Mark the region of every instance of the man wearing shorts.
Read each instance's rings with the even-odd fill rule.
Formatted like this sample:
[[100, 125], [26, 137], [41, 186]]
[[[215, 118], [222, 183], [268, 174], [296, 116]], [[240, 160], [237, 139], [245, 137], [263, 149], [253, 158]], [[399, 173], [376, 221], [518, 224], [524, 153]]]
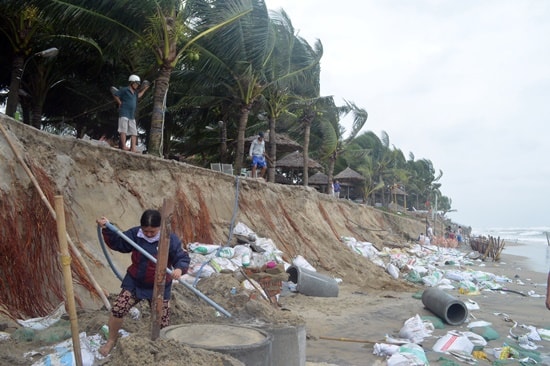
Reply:
[[135, 75], [130, 75], [129, 80], [129, 86], [113, 90], [113, 96], [119, 108], [118, 131], [120, 135], [120, 148], [124, 150], [129, 150], [126, 146], [126, 140], [127, 136], [131, 136], [131, 151], [136, 153], [137, 135], [137, 129], [135, 117], [135, 113], [138, 99], [142, 97], [145, 92], [149, 87], [149, 83], [145, 80], [143, 88], [139, 90], [141, 83], [139, 76]]
[[249, 155], [252, 159], [252, 177], [256, 178], [256, 173], [257, 167], [261, 169], [260, 173], [260, 177], [263, 178], [267, 168], [265, 157], [265, 148], [264, 133], [260, 131], [258, 137], [252, 141], [249, 152]]

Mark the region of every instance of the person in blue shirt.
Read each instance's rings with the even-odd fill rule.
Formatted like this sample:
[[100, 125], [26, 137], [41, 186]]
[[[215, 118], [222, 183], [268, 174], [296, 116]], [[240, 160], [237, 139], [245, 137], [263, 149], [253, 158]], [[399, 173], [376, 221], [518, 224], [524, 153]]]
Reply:
[[334, 197], [339, 198], [341, 189], [341, 186], [338, 180], [336, 180], [333, 184], [333, 191]]
[[[129, 313], [130, 309], [142, 300], [147, 300], [151, 306], [155, 280], [156, 264], [150, 260], [140, 251], [126, 241], [115, 232], [109, 230], [106, 225], [109, 221], [105, 216], [95, 221], [102, 229], [102, 234], [106, 244], [113, 250], [123, 253], [131, 253], [131, 263], [121, 284], [122, 289], [112, 307], [108, 324], [109, 330], [109, 336], [107, 342], [99, 348], [99, 353], [104, 356], [108, 355], [118, 340], [118, 333], [122, 326], [124, 316]], [[181, 241], [175, 234], [171, 233], [169, 239], [168, 268], [172, 268], [172, 274], [166, 276], [166, 283], [163, 296], [163, 308], [160, 327], [163, 328], [170, 325], [170, 307], [169, 303], [172, 280], [177, 280], [188, 271], [190, 260], [188, 253], [183, 250]], [[152, 256], [157, 258], [161, 226], [161, 213], [157, 210], [150, 209], [143, 212], [140, 221], [140, 225], [127, 230], [123, 234]]]
[[118, 131], [120, 135], [120, 148], [124, 150], [129, 150], [126, 145], [127, 136], [130, 136], [131, 142], [130, 151], [137, 152], [136, 146], [137, 144], [137, 127], [135, 118], [135, 114], [137, 107], [137, 102], [139, 98], [141, 98], [150, 85], [148, 81], [144, 81], [144, 86], [140, 89], [141, 81], [138, 75], [130, 75], [129, 80], [129, 85], [120, 89], [112, 88], [112, 94], [119, 108]]

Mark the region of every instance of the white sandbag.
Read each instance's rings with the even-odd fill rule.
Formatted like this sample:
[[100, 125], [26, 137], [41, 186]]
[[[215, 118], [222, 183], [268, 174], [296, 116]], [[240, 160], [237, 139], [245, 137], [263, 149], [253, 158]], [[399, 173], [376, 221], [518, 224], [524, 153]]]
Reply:
[[230, 247], [222, 247], [216, 252], [216, 256], [223, 258], [232, 258], [235, 256], [235, 252], [234, 248]]
[[399, 346], [394, 344], [379, 343], [375, 343], [373, 347], [373, 354], [379, 356], [390, 356], [394, 354], [399, 351]]
[[398, 352], [393, 354], [387, 361], [387, 366], [420, 366], [429, 365], [426, 355], [422, 347], [414, 343], [411, 343], [400, 346]]
[[201, 278], [207, 278], [217, 272], [210, 264], [200, 263], [191, 264], [188, 270], [188, 274], [196, 278], [196, 277]]
[[42, 330], [47, 328], [58, 321], [65, 313], [65, 307], [63, 301], [54, 311], [53, 313], [45, 317], [33, 318], [25, 320], [16, 319], [17, 323], [26, 328], [30, 328], [36, 330]]
[[200, 243], [195, 242], [188, 245], [188, 250], [191, 252], [205, 255], [213, 253], [219, 249], [221, 245], [217, 245]]
[[245, 236], [247, 236], [250, 234], [255, 234], [254, 231], [253, 231], [244, 224], [242, 222], [238, 222], [235, 226], [233, 230], [233, 234]]
[[386, 272], [390, 274], [394, 279], [398, 279], [399, 277], [399, 269], [393, 264], [392, 263], [388, 263], [386, 267]]
[[293, 264], [296, 266], [310, 270], [316, 272], [316, 269], [312, 266], [307, 261], [303, 256], [299, 255], [297, 255], [293, 260]]
[[451, 351], [455, 351], [460, 352], [467, 354], [471, 354], [474, 348], [474, 344], [465, 336], [459, 332], [453, 331], [449, 331], [448, 333], [436, 341], [432, 348], [434, 352], [439, 352], [446, 353]]

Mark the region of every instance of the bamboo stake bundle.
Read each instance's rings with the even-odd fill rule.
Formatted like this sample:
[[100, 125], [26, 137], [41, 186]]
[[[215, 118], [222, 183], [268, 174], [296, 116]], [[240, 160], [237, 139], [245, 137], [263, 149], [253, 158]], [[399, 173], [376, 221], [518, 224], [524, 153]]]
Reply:
[[[0, 129], [17, 159], [29, 177], [49, 211], [53, 218], [57, 221], [57, 217], [55, 211], [45, 195], [34, 175], [13, 143], [12, 139], [2, 124], [0, 124]], [[95, 279], [86, 263], [75, 244], [73, 242], [68, 234], [66, 233], [67, 240], [73, 253], [75, 253], [76, 258], [84, 269], [86, 273], [93, 285], [98, 295], [102, 300], [107, 309], [110, 310], [111, 306], [104, 292]]]

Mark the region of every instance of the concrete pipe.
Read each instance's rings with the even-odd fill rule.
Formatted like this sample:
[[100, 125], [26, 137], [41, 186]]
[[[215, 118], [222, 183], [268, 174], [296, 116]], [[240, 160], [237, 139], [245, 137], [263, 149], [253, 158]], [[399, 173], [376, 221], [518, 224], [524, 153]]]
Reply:
[[441, 290], [436, 288], [428, 288], [423, 292], [422, 299], [424, 306], [436, 315], [443, 319], [447, 323], [450, 325], [460, 325], [468, 318], [468, 310], [463, 302]]
[[290, 266], [286, 271], [289, 275], [289, 281], [297, 284], [296, 290], [303, 295], [321, 297], [338, 297], [339, 288], [337, 282], [334, 278], [297, 266]]

